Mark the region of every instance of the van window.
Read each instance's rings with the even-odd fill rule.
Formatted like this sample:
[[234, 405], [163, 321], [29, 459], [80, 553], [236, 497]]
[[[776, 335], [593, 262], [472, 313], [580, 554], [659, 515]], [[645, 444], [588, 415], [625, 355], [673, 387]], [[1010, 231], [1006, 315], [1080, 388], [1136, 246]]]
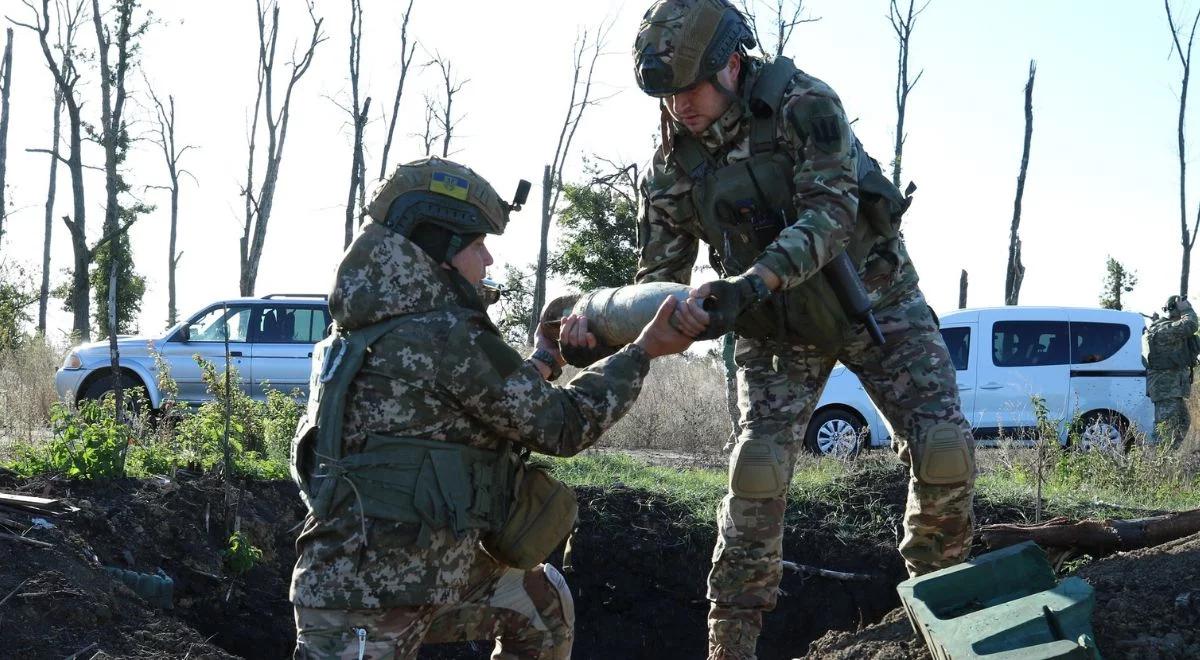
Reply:
[[1071, 322], [1072, 356], [1071, 360], [1073, 364], [1088, 364], [1103, 361], [1115, 354], [1130, 338], [1130, 328], [1124, 324], [1089, 322]]
[[993, 365], [1004, 367], [1060, 365], [1069, 363], [1068, 324], [1063, 321], [1001, 321], [993, 324]]
[[962, 371], [968, 369], [969, 359], [970, 327], [941, 328], [941, 334], [950, 354], [952, 362], [956, 370]]

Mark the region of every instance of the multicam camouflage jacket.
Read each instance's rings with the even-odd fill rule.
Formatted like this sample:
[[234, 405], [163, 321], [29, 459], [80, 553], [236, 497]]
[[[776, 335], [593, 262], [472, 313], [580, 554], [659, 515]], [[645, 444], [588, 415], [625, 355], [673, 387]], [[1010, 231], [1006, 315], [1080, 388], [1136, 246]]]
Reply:
[[[505, 440], [542, 453], [569, 457], [591, 445], [631, 407], [650, 365], [645, 352], [633, 345], [579, 373], [566, 387], [556, 387], [544, 381], [537, 369], [504, 344], [464, 279], [455, 279], [407, 239], [373, 222], [356, 238], [340, 264], [330, 299], [330, 311], [340, 327], [352, 331], [401, 314], [405, 321], [373, 344], [347, 394], [343, 428], [343, 453], [361, 452], [369, 436], [413, 437], [495, 450]], [[449, 603], [461, 597], [471, 564], [477, 559], [479, 530], [470, 530], [457, 539], [452, 529], [440, 528], [418, 543], [419, 526], [359, 516], [342, 507], [321, 521], [310, 515], [297, 542], [299, 555], [291, 586], [292, 603], [300, 607], [354, 609]]]
[[[858, 158], [866, 158], [853, 134], [836, 93], [823, 82], [798, 70], [787, 87], [776, 120], [776, 146], [794, 161], [791, 196], [797, 213], [756, 260], [782, 278], [784, 289], [791, 289], [815, 274], [848, 245], [859, 221]], [[695, 183], [672, 156], [672, 144], [688, 130], [681, 124], [670, 120], [664, 111], [663, 145], [655, 154], [640, 184], [638, 282], [668, 281], [688, 284], [698, 252], [698, 244], [705, 236], [692, 193]], [[697, 138], [720, 167], [747, 160], [751, 156], [750, 135], [751, 114], [746, 97], [766, 63], [749, 57], [744, 62], [749, 69], [740, 85], [741, 99]], [[879, 237], [858, 270], [874, 302], [918, 281], [901, 239]], [[710, 245], [710, 261], [720, 262], [724, 246]]]
[[1147, 342], [1148, 346], [1147, 395], [1154, 401], [1189, 396], [1192, 382], [1192, 371], [1200, 341], [1197, 337], [1198, 319], [1196, 312], [1191, 307], [1182, 310], [1179, 318], [1166, 318], [1155, 321], [1147, 331]]

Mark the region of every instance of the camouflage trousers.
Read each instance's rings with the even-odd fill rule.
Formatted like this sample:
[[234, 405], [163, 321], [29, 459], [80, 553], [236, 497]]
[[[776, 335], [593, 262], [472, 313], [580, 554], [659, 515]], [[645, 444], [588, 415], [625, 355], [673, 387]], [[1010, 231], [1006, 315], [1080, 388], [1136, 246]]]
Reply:
[[1168, 443], [1172, 447], [1178, 447], [1186, 438], [1190, 424], [1190, 417], [1186, 399], [1178, 396], [1154, 401], [1155, 417], [1155, 426], [1161, 442]]
[[295, 658], [307, 660], [404, 660], [416, 658], [420, 644], [495, 639], [496, 643], [491, 657], [495, 660], [564, 660], [570, 658], [574, 635], [574, 604], [564, 578], [552, 565], [544, 564], [528, 571], [504, 567], [472, 582], [460, 602], [444, 605], [420, 605], [381, 609], [343, 610], [296, 607], [297, 643]]
[[[932, 427], [949, 423], [960, 427], [973, 451], [969, 425], [961, 411], [954, 366], [924, 296], [914, 287], [895, 303], [874, 312], [887, 341], [883, 347], [875, 346], [861, 327], [839, 355], [829, 356], [808, 346], [769, 341], [738, 339], [737, 356], [742, 431], [738, 445], [752, 440], [772, 442], [785, 462], [789, 483], [808, 423], [834, 364], [839, 360], [853, 372], [896, 430], [899, 457], [911, 470], [912, 454]], [[732, 487], [718, 510], [718, 537], [708, 584], [710, 659], [753, 659], [763, 613], [774, 608], [782, 575], [782, 537], [786, 498], [754, 499], [734, 495]], [[911, 575], [917, 575], [959, 563], [968, 557], [974, 522], [972, 506], [974, 475], [966, 483], [949, 486], [924, 485], [910, 476], [903, 537], [899, 550]]]

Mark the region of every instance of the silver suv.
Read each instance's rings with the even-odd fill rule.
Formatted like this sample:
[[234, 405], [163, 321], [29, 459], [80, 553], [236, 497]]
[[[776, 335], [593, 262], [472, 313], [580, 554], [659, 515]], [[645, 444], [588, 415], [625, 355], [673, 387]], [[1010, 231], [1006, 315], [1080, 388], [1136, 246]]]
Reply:
[[[210, 398], [193, 355], [198, 355], [222, 369], [225, 357], [224, 334], [228, 333], [231, 363], [238, 371], [242, 390], [256, 399], [265, 399], [267, 387], [285, 392], [298, 388], [307, 395], [313, 345], [327, 335], [331, 321], [324, 296], [308, 294], [273, 294], [257, 298], [237, 298], [214, 302], [158, 336], [119, 336], [118, 343], [124, 387], [144, 387], [152, 407], [159, 408], [163, 397], [156, 384], [153, 353], [158, 353], [168, 364], [179, 389], [179, 401], [197, 406]], [[71, 402], [101, 397], [115, 386], [107, 340], [78, 346], [70, 350], [56, 376], [56, 388], [60, 397]]]

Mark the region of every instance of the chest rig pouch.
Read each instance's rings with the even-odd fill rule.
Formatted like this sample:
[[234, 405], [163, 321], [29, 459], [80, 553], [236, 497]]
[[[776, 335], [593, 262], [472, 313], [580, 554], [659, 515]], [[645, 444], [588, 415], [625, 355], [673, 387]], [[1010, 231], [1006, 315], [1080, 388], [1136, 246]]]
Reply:
[[[794, 156], [778, 148], [776, 129], [779, 110], [787, 87], [797, 70], [789, 58], [781, 57], [765, 65], [754, 84], [747, 104], [752, 116], [749, 127], [750, 158], [719, 167], [712, 155], [692, 136], [677, 135], [672, 154], [674, 161], [692, 181], [691, 199], [710, 250], [711, 265], [724, 275], [738, 274], [749, 268], [787, 225], [798, 217], [794, 202]], [[769, 299], [750, 308], [739, 317], [734, 329], [740, 336], [757, 339], [788, 337], [817, 347], [827, 353], [836, 353], [844, 343], [852, 324], [824, 273], [820, 273], [789, 290], [773, 292]], [[860, 210], [847, 251], [855, 267], [862, 268], [879, 236], [886, 236], [898, 243], [897, 224], [907, 202], [880, 172], [877, 164], [864, 153], [856, 139], [859, 165]], [[891, 271], [899, 265], [894, 258], [885, 266]]]
[[511, 502], [514, 483], [521, 462], [507, 442], [497, 451], [426, 439], [369, 434], [362, 452], [343, 454], [342, 427], [348, 388], [361, 368], [370, 345], [403, 322], [403, 317], [396, 317], [352, 332], [338, 329], [315, 347], [308, 410], [294, 439], [291, 454], [291, 474], [310, 513], [319, 520], [328, 520], [334, 512], [345, 507], [355, 516], [419, 525], [418, 544], [428, 545], [430, 531], [450, 527], [458, 537], [469, 529], [498, 530], [504, 525]]

